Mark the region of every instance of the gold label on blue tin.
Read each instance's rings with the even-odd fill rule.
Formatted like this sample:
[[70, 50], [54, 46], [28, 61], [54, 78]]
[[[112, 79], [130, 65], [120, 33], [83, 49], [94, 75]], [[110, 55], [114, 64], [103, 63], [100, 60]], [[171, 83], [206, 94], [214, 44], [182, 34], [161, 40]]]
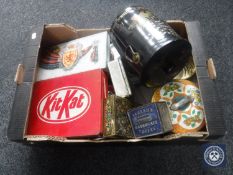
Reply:
[[[161, 120], [162, 117], [168, 117], [168, 120], [170, 116], [163, 113], [169, 111], [160, 111], [162, 112], [161, 114], [155, 102], [150, 104], [146, 105], [135, 108], [128, 111], [128, 115], [129, 119], [130, 120], [134, 135], [136, 138], [140, 138], [152, 136], [162, 134], [166, 132], [169, 130], [169, 127], [164, 127], [164, 125], [169, 124], [169, 123], [164, 123], [162, 122], [167, 120]], [[170, 124], [171, 127], [171, 121]], [[170, 130], [171, 130], [171, 128], [170, 126]], [[166, 131], [164, 129], [166, 128]]]

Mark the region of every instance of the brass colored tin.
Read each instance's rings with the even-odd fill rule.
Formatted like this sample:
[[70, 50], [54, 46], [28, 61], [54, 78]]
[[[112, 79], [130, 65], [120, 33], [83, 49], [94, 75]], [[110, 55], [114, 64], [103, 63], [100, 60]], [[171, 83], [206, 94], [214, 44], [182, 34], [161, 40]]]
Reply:
[[178, 75], [173, 78], [176, 79], [187, 79], [191, 77], [195, 74], [196, 70], [195, 63], [194, 65], [193, 58], [191, 57], [189, 57], [189, 59], [185, 66]]
[[104, 137], [113, 137], [117, 136], [120, 137], [133, 138], [133, 135], [131, 126], [129, 120], [127, 116], [127, 111], [134, 106], [132, 104], [128, 99], [115, 96], [116, 95], [109, 94], [108, 97], [107, 101], [106, 106], [104, 121]]

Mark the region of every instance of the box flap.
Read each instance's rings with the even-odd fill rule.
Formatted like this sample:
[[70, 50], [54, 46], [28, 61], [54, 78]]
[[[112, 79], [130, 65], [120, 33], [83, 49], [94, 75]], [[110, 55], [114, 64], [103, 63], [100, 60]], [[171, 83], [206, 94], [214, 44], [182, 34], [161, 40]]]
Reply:
[[14, 101], [11, 112], [11, 116], [8, 127], [7, 136], [10, 140], [17, 141], [22, 141], [24, 133], [25, 125], [27, 119], [28, 109], [30, 105], [30, 98], [33, 85], [33, 79], [35, 72], [35, 68], [37, 61], [38, 53], [39, 55], [40, 44], [43, 33], [44, 26], [40, 26], [42, 27], [37, 27], [32, 29], [28, 36], [28, 44], [26, 47], [24, 57], [22, 61], [22, 64], [19, 64], [18, 68], [17, 68], [15, 80], [17, 84]]
[[196, 66], [196, 70], [199, 87], [201, 92], [202, 100], [204, 105], [206, 117], [207, 127], [208, 133], [209, 131], [209, 137], [207, 138], [213, 138], [225, 135], [226, 130], [223, 115], [223, 111], [221, 103], [219, 100], [214, 81], [212, 79], [216, 78], [216, 73], [214, 68], [213, 66], [213, 62], [207, 62], [207, 57], [201, 35], [200, 24], [198, 21], [190, 21], [192, 22], [187, 22], [185, 23], [187, 32], [188, 34], [188, 38], [192, 46], [192, 52], [194, 60], [194, 62]]
[[186, 30], [188, 35], [188, 39], [192, 46], [192, 51], [194, 62], [197, 67], [200, 66], [206, 66], [207, 56], [205, 48], [201, 34], [200, 23], [197, 21], [192, 21], [188, 22], [185, 22]]
[[27, 37], [28, 35], [28, 40], [27, 45], [30, 46], [38, 46], [40, 45], [43, 33], [44, 27], [45, 26], [42, 25], [33, 27], [32, 28], [28, 34]]
[[32, 83], [28, 83], [30, 82], [26, 83], [23, 83], [17, 86], [13, 105], [11, 113], [11, 116], [8, 127], [7, 136], [10, 140], [18, 141], [22, 141], [23, 139], [23, 137], [25, 122], [28, 111], [29, 102], [30, 98], [30, 92], [32, 87]]

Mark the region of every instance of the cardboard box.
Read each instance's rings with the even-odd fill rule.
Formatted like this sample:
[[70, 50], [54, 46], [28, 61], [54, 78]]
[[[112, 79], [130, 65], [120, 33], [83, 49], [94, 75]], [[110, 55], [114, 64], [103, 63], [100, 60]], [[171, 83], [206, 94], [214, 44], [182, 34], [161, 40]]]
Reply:
[[194, 76], [194, 80], [198, 85], [200, 89], [206, 117], [206, 128], [196, 133], [174, 134], [166, 135], [163, 137], [155, 138], [133, 139], [109, 139], [105, 140], [91, 139], [75, 139], [56, 137], [41, 137], [43, 136], [35, 137], [27, 137], [25, 132], [27, 128], [29, 109], [31, 102], [32, 89], [34, 84], [38, 66], [38, 58], [43, 48], [85, 36], [103, 31], [110, 30], [108, 29], [76, 29], [65, 24], [49, 24], [42, 26], [33, 29], [29, 36], [28, 46], [26, 49], [25, 56], [22, 63], [18, 67], [15, 79], [17, 86], [9, 124], [7, 136], [10, 140], [17, 141], [48, 141], [71, 142], [127, 142], [150, 141], [161, 141], [190, 139], [193, 140], [207, 140], [224, 136], [226, 130], [224, 125], [223, 112], [217, 93], [216, 93], [214, 80], [216, 77], [216, 72], [214, 67], [213, 60], [207, 57], [200, 31], [200, 25], [198, 21], [183, 22], [185, 21], [173, 20], [175, 21], [167, 21], [174, 29], [178, 33], [189, 40], [192, 46], [192, 52], [194, 61], [196, 68], [196, 75]]

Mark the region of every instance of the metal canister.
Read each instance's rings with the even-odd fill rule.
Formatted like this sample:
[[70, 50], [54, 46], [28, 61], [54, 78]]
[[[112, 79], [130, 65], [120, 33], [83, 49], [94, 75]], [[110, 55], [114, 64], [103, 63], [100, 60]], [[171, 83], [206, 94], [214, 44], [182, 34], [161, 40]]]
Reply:
[[111, 27], [111, 31], [121, 49], [123, 54], [122, 56], [127, 65], [136, 76], [139, 77], [140, 81], [145, 84], [149, 84], [151, 86], [156, 86], [164, 84], [169, 81], [173, 78], [180, 72], [187, 62], [189, 57], [191, 54], [191, 46], [189, 42], [181, 37], [165, 22], [159, 19], [153, 15], [151, 11], [142, 7], [136, 6], [125, 8], [124, 12], [117, 16], [113, 23]]

